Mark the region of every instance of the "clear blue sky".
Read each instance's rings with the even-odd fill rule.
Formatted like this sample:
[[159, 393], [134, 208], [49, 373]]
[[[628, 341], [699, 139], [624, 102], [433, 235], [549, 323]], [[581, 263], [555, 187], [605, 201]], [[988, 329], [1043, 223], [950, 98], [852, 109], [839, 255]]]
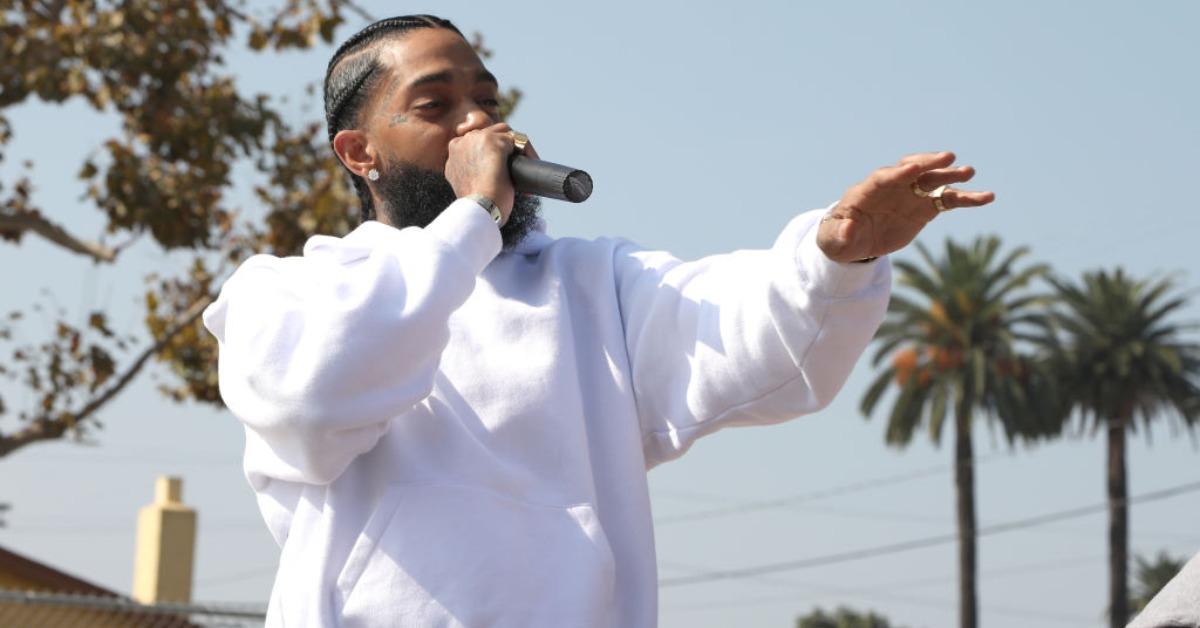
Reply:
[[[978, 169], [978, 185], [998, 192], [994, 206], [942, 216], [920, 239], [931, 246], [993, 232], [1064, 274], [1120, 265], [1141, 276], [1172, 274], [1194, 295], [1198, 211], [1193, 182], [1200, 160], [1200, 88], [1195, 78], [1200, 8], [1196, 3], [939, 2], [819, 3], [437, 3], [436, 7], [367, 1], [371, 13], [436, 11], [468, 31], [481, 30], [496, 53], [489, 65], [505, 84], [520, 86], [527, 95], [511, 123], [532, 135], [543, 157], [588, 168], [597, 182], [594, 197], [583, 206], [546, 205], [552, 235], [620, 235], [688, 257], [768, 244], [792, 214], [829, 203], [870, 170], [915, 150], [951, 149]], [[881, 416], [866, 422], [855, 409], [871, 370], [862, 363], [832, 408], [777, 427], [725, 431], [708, 438], [682, 459], [650, 473], [656, 517], [799, 495], [932, 469], [928, 474], [885, 486], [729, 516], [657, 525], [662, 577], [811, 557], [953, 532], [951, 451], [920, 442], [905, 451], [884, 448]], [[151, 500], [154, 475], [169, 472], [185, 477], [185, 499], [201, 511], [196, 597], [206, 600], [265, 600], [276, 553], [239, 470], [241, 431], [230, 415], [163, 402], [148, 377], [105, 411], [97, 448], [58, 443], [31, 448], [0, 462], [0, 500], [15, 504], [0, 543], [118, 590], [130, 589], [135, 509]], [[903, 625], [938, 627], [955, 623], [955, 547], [943, 546], [768, 577], [664, 589], [660, 601], [663, 627], [786, 626], [816, 605], [873, 608]], [[984, 538], [979, 544], [982, 623], [1039, 627], [1102, 625], [1105, 593], [1105, 516], [1098, 515]], [[982, 425], [977, 432], [979, 521], [986, 525], [1104, 501], [1104, 454], [1101, 441], [1085, 437], [1012, 451]], [[31, 238], [19, 248], [0, 242], [4, 282], [0, 311], [28, 306], [44, 288], [75, 316], [97, 306], [111, 306], [126, 329], [140, 330], [139, 288], [145, 272], [181, 267], [184, 261], [140, 242], [116, 268], [95, 268]], [[35, 159], [39, 200], [59, 219], [83, 234], [98, 234], [103, 223], [95, 211], [80, 207], [74, 175], [81, 157], [115, 126], [78, 106], [37, 106], [11, 111], [16, 137], [0, 176], [10, 181], [21, 158]], [[1189, 555], [1200, 549], [1200, 493], [1133, 507], [1132, 549]], [[292, 95], [297, 116], [315, 117], [320, 106], [300, 88], [321, 75], [330, 49], [280, 57], [234, 54], [230, 61], [244, 87]], [[1160, 428], [1152, 441], [1133, 441], [1130, 464], [1133, 495], [1200, 478], [1195, 442]], [[29, 401], [7, 393], [10, 408]], [[1200, 320], [1195, 302], [1186, 316]]]

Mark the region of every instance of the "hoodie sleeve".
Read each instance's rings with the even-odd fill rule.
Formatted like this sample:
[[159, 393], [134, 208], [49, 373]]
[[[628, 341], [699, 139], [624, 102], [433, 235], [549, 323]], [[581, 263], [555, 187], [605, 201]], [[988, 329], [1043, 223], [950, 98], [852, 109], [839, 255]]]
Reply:
[[831, 262], [816, 245], [816, 227], [824, 211], [810, 211], [793, 219], [771, 249], [739, 251], [685, 263], [664, 253], [640, 251], [631, 245], [618, 246], [615, 255], [618, 296], [632, 376], [632, 385], [642, 431], [647, 468], [682, 455], [697, 438], [726, 426], [775, 423], [823, 408], [833, 399], [882, 321], [890, 292], [890, 264], [886, 258], [862, 265]]
[[473, 291], [477, 276], [501, 248], [500, 234], [486, 212], [471, 200], [458, 200], [427, 227], [399, 229], [369, 221], [344, 238], [311, 237], [301, 257], [286, 258], [258, 255], [247, 260], [224, 285], [218, 298], [204, 313], [204, 324], [219, 342], [218, 378], [221, 395], [230, 411], [247, 426], [246, 475], [323, 485], [335, 480], [356, 456], [371, 449], [388, 428], [389, 421], [427, 397], [449, 334], [448, 319]]

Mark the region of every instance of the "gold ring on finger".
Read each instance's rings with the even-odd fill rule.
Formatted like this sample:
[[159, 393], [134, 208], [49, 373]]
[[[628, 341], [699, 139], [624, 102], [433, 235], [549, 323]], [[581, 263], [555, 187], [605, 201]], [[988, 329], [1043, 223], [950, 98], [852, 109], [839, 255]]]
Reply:
[[524, 152], [525, 149], [529, 142], [529, 138], [526, 134], [519, 132], [510, 130], [509, 135], [513, 142], [515, 150], [518, 152]]
[[949, 189], [949, 185], [941, 185], [931, 191], [926, 191], [917, 183], [915, 182], [910, 185], [912, 190], [915, 195], [921, 198], [941, 198], [945, 190]]
[[928, 196], [933, 200], [934, 207], [939, 213], [947, 211], [952, 208], [946, 206], [943, 200], [945, 192], [953, 189], [947, 185], [943, 185], [930, 192]]

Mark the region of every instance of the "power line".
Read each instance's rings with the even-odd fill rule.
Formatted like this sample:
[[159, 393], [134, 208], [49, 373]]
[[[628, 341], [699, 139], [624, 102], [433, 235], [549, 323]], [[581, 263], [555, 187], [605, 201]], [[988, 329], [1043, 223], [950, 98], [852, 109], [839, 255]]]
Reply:
[[[938, 516], [889, 511], [797, 504], [793, 504], [788, 507], [811, 515], [819, 515], [879, 521], [887, 521], [914, 524], [943, 524], [954, 517], [952, 513]], [[1182, 532], [1157, 529], [1148, 530], [1138, 526], [1133, 532], [1134, 536], [1142, 540], [1155, 538], [1192, 543], [1200, 541], [1200, 534], [1195, 531]], [[737, 500], [726, 496], [686, 491], [671, 491], [667, 496], [694, 501], [717, 502], [723, 501], [729, 503]], [[1088, 529], [1081, 525], [1040, 529], [1033, 533], [1054, 536], [1078, 536], [1079, 532]]]
[[[1032, 573], [1043, 573], [1067, 569], [1074, 569], [1084, 565], [1103, 561], [1108, 556], [1104, 554], [1092, 554], [1068, 559], [1057, 558], [1053, 560], [1032, 562], [985, 570], [981, 570], [979, 575], [985, 577], [1002, 577]], [[957, 582], [958, 575], [945, 575], [914, 580], [897, 580], [874, 584], [866, 591], [872, 591], [882, 589], [900, 590], [926, 587], [931, 585]]]
[[[656, 526], [670, 525], [684, 522], [705, 520], [742, 514], [758, 511], [789, 507], [802, 503], [841, 496], [943, 474], [953, 470], [956, 465], [938, 465], [899, 475], [895, 475], [856, 482], [781, 498], [748, 501], [728, 506], [696, 511], [679, 515], [658, 518], [654, 521]], [[964, 465], [976, 466], [994, 460], [996, 456], [978, 458]]]
[[[663, 612], [690, 612], [723, 608], [754, 606], [796, 602], [798, 593], [795, 589], [802, 588], [827, 595], [831, 594], [869, 602], [891, 601], [911, 605], [945, 609], [949, 611], [957, 608], [954, 602], [938, 598], [895, 593], [896, 589], [907, 587], [908, 583], [888, 583], [866, 587], [832, 587], [827, 583], [806, 583], [790, 581], [768, 576], [756, 576], [751, 578], [754, 582], [781, 588], [794, 589], [791, 594], [775, 594], [719, 600], [708, 600], [699, 603], [679, 606], [663, 606]], [[1094, 619], [1085, 616], [1007, 605], [987, 604], [980, 606], [983, 614], [1043, 619], [1074, 625], [1093, 625]], [[1005, 575], [1071, 567], [1103, 559], [1103, 556], [1088, 556], [1061, 561], [1030, 563], [982, 571], [981, 576]], [[675, 568], [693, 571], [707, 570], [694, 565], [673, 564]], [[954, 581], [955, 577], [937, 579]]]
[[[1106, 559], [1107, 554], [1089, 554], [1074, 557], [1028, 562], [981, 570], [978, 574], [982, 577], [989, 577], [1019, 575], [1033, 572], [1042, 573], [1056, 570], [1073, 568]], [[840, 592], [876, 593], [882, 591], [917, 588], [957, 581], [958, 575], [941, 575], [914, 580], [910, 578], [872, 583], [867, 587], [851, 589], [839, 589]], [[756, 582], [786, 588], [801, 586], [814, 587], [818, 585], [775, 578], [758, 576], [751, 579]], [[684, 571], [694, 574], [712, 572], [711, 568], [704, 567], [697, 565], [665, 561], [660, 564], [666, 568]]]
[[[829, 506], [796, 504], [789, 505], [789, 509], [799, 511], [809, 515], [825, 516], [856, 519], [863, 519], [875, 522], [885, 521], [912, 524], [943, 524], [954, 517], [952, 512], [942, 515], [928, 515], [871, 509], [848, 508]], [[1147, 530], [1139, 526], [1131, 532], [1138, 540], [1155, 539], [1191, 543], [1200, 542], [1200, 533], [1193, 531], [1183, 532], [1157, 529]], [[1071, 525], [1036, 530], [1036, 534], [1055, 536], [1077, 536], [1082, 531], [1090, 529], [1080, 525]], [[733, 498], [711, 494], [680, 492], [679, 498], [707, 501], [711, 503], [715, 501], [734, 502]], [[674, 490], [669, 497], [675, 497]]]
[[[950, 515], [941, 516], [877, 510], [873, 509], [849, 508], [835, 506], [815, 505], [804, 503], [790, 503], [785, 506], [790, 510], [795, 510], [811, 514], [811, 513], [854, 518], [864, 518], [872, 520], [886, 520], [911, 523], [944, 523]], [[728, 504], [740, 501], [734, 498], [713, 496], [709, 498], [700, 498], [711, 503], [722, 501]], [[659, 499], [656, 494], [655, 499]]]
[[[715, 571], [688, 576], [662, 579], [659, 583], [660, 588], [689, 585], [720, 580], [736, 579], [858, 560], [955, 542], [959, 538], [956, 532], [884, 545], [795, 560], [767, 564], [732, 570]], [[980, 537], [1037, 526], [1105, 511], [1108, 507], [1107, 503], [1098, 504], [1043, 514], [1013, 521], [979, 527], [974, 536]], [[1128, 504], [1153, 501], [1200, 490], [1200, 480], [1131, 497], [1124, 500]]]

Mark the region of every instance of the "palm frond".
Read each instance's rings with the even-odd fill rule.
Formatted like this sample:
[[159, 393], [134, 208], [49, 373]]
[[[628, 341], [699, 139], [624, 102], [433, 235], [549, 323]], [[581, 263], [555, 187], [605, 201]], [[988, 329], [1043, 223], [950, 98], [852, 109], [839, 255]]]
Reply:
[[897, 283], [904, 286], [912, 287], [927, 298], [934, 300], [939, 298], [939, 283], [914, 264], [903, 260], [895, 260], [892, 265], [899, 271]]
[[[998, 237], [979, 237], [966, 246], [947, 240], [941, 256], [936, 257], [922, 244], [918, 243], [919, 264], [904, 259], [894, 262], [900, 279], [886, 321], [877, 335], [873, 365], [880, 369], [860, 404], [865, 414], [872, 413], [888, 388], [895, 382], [898, 393], [891, 403], [886, 433], [889, 444], [907, 444], [924, 418], [928, 419], [927, 432], [932, 441], [938, 443], [947, 417], [961, 411], [984, 410], [975, 416], [997, 418], [1030, 433], [1048, 431], [1045, 426], [1032, 426], [1044, 413], [1027, 410], [1035, 404], [1026, 374], [1016, 372], [1024, 362], [1017, 350], [1019, 345], [1026, 342], [1048, 355], [1055, 355], [1056, 318], [1045, 310], [1059, 298], [1059, 290], [1034, 294], [1025, 292], [1036, 278], [1049, 276], [1048, 267], [1040, 264], [1017, 266], [1029, 255], [1026, 247], [1004, 250]], [[883, 360], [888, 355], [896, 356], [894, 364], [884, 369]]]
[[928, 388], [919, 385], [910, 381], [910, 383], [902, 387], [901, 392], [893, 408], [888, 424], [886, 436], [886, 442], [890, 445], [904, 447], [911, 441], [912, 436], [920, 422], [925, 399], [928, 395]]
[[1122, 419], [1132, 433], [1141, 427], [1148, 436], [1152, 422], [1164, 416], [1178, 417], [1188, 430], [1195, 424], [1200, 386], [1200, 358], [1192, 357], [1196, 349], [1183, 349], [1182, 334], [1188, 326], [1169, 320], [1188, 304], [1187, 297], [1172, 294], [1175, 285], [1169, 280], [1137, 280], [1118, 268], [1110, 272], [1103, 270], [1085, 273], [1078, 282], [1056, 277], [1051, 281], [1061, 299], [1053, 314], [1056, 330], [1061, 337], [1055, 352], [1054, 369], [1071, 403], [1094, 428]]
[[869, 418], [872, 414], [877, 403], [895, 376], [895, 370], [890, 368], [881, 371], [869, 387], [860, 404], [860, 410], [865, 417]]

